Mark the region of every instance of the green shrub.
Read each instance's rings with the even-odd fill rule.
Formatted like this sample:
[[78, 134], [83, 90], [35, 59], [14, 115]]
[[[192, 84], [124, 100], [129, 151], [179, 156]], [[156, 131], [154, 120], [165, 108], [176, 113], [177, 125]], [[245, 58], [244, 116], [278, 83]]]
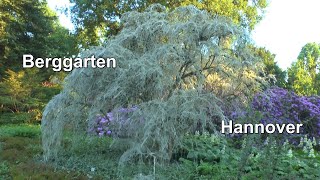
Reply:
[[20, 124], [29, 122], [33, 121], [33, 115], [32, 113], [22, 112], [20, 113], [5, 113], [1, 114], [0, 119], [0, 125], [11, 124]]
[[227, 158], [223, 156], [227, 154], [225, 153], [226, 143], [226, 139], [221, 136], [207, 133], [205, 133], [201, 135], [196, 132], [196, 135], [187, 135], [184, 139], [182, 147], [187, 153], [186, 159], [199, 162], [201, 161], [208, 162], [220, 162], [223, 158]]
[[213, 134], [205, 133], [200, 135], [197, 131], [195, 135], [187, 135], [184, 140], [182, 147], [183, 151], [187, 152], [185, 157], [180, 158], [180, 162], [186, 167], [186, 174], [188, 174], [187, 179], [207, 178], [226, 179], [234, 179], [237, 175], [237, 167], [239, 160], [240, 150], [233, 147], [226, 137], [218, 134]]
[[42, 117], [42, 112], [45, 105], [53, 96], [60, 92], [61, 86], [53, 84], [49, 86], [45, 86], [42, 82], [45, 78], [35, 69], [29, 69], [22, 71], [16, 72], [9, 70], [6, 71], [6, 76], [0, 82], [0, 115], [0, 124], [7, 124], [32, 123], [37, 122], [39, 123]]
[[46, 87], [41, 86], [37, 87], [33, 89], [32, 88], [32, 93], [33, 97], [40, 100], [44, 103], [49, 102], [49, 99], [50, 101], [52, 97], [60, 92], [61, 88], [60, 86]]

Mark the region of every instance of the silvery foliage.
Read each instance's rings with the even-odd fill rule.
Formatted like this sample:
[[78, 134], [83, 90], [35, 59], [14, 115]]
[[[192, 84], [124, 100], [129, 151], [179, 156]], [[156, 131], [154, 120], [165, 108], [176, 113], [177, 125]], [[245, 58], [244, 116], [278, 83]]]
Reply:
[[249, 40], [245, 32], [225, 18], [209, 15], [206, 11], [201, 11], [192, 6], [180, 7], [170, 12], [158, 4], [149, 7], [145, 12], [128, 12], [121, 17], [122, 31], [116, 36], [108, 40], [104, 47], [96, 47], [82, 53], [81, 56], [86, 57], [96, 56], [105, 58], [112, 57], [117, 60], [117, 67], [113, 69], [109, 68], [99, 69], [89, 68], [75, 69], [65, 78], [64, 89], [48, 103], [43, 114], [42, 129], [44, 156], [46, 160], [56, 157], [61, 148], [63, 132], [86, 133], [93, 123], [98, 115], [103, 115], [109, 111], [122, 107], [128, 107], [132, 105], [138, 105], [139, 109], [130, 115], [130, 130], [122, 129], [118, 125], [118, 130], [127, 133], [128, 142], [130, 146], [120, 159], [121, 164], [139, 155], [151, 155], [160, 159], [170, 159], [173, 150], [178, 147], [184, 134], [193, 130], [197, 127], [200, 130], [208, 129], [214, 132], [216, 123], [226, 119], [219, 105], [223, 95], [233, 94], [236, 99], [245, 99], [248, 94], [258, 90], [259, 84], [264, 80], [255, 75], [261, 69], [260, 61], [245, 47]]

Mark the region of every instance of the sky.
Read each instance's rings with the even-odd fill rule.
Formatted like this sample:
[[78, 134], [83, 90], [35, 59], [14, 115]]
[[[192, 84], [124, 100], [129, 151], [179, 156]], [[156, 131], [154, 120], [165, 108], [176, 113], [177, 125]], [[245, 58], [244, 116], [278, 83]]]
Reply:
[[270, 3], [264, 18], [256, 27], [252, 35], [252, 37], [258, 46], [264, 47], [276, 55], [275, 59], [283, 70], [290, 66], [292, 62], [296, 60], [299, 53], [304, 45], [310, 42], [320, 43], [320, 0], [269, 0]]
[[[56, 10], [60, 8], [69, 7], [71, 4], [70, 5], [69, 0], [47, 0], [48, 4], [51, 9]], [[58, 10], [57, 14], [58, 13], [61, 24], [65, 27], [71, 30], [73, 29], [73, 25], [69, 16], [68, 18], [64, 13], [60, 13]]]
[[[320, 0], [269, 0], [269, 5], [262, 21], [257, 25], [252, 33], [252, 37], [257, 46], [264, 47], [276, 55], [275, 60], [282, 69], [286, 69], [290, 66], [292, 62], [296, 60], [301, 49], [306, 43], [313, 42], [320, 43]], [[54, 9], [68, 6], [70, 5], [68, 0], [48, 0], [49, 6]], [[73, 28], [70, 18], [63, 14], [58, 14], [62, 25], [70, 29]]]

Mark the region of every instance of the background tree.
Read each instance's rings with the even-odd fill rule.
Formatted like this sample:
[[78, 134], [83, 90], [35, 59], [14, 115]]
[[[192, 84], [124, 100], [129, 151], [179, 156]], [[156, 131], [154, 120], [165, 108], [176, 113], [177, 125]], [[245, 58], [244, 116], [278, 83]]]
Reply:
[[162, 0], [130, 0], [122, 1], [118, 0], [114, 1], [104, 0], [99, 1], [81, 0], [69, 0], [73, 5], [71, 8], [71, 16], [76, 28], [76, 32], [78, 36], [79, 43], [85, 48], [94, 45], [99, 45], [101, 41], [100, 40], [117, 34], [121, 28], [119, 21], [123, 14], [131, 10], [142, 11], [151, 4], [158, 3], [169, 9], [173, 9], [180, 6], [193, 5], [202, 10], [207, 10], [210, 14], [224, 16], [230, 18], [235, 23], [247, 28], [248, 30], [252, 30], [257, 23], [262, 19], [263, 12], [267, 5], [267, 0], [204, 0], [200, 1], [196, 0], [189, 0], [185, 1], [175, 0], [170, 1]]
[[288, 70], [288, 83], [289, 87], [297, 93], [301, 95], [311, 95], [320, 94], [319, 78], [320, 62], [320, 45], [315, 43], [307, 43], [302, 49], [300, 53], [296, 62], [292, 63], [291, 67]]
[[268, 76], [269, 78], [270, 85], [272, 85], [280, 87], [285, 88], [287, 83], [286, 80], [287, 73], [279, 67], [275, 61], [275, 54], [273, 54], [269, 51], [264, 48], [259, 48], [252, 46], [253, 50], [257, 56], [258, 56], [262, 59], [265, 66], [264, 71], [265, 69], [265, 74], [262, 76]]
[[61, 57], [73, 55], [77, 53], [77, 47], [75, 37], [69, 33], [69, 31], [61, 26], [58, 22], [56, 14], [47, 7], [46, 1], [32, 0], [22, 0], [18, 1], [2, 0], [0, 2], [0, 48], [0, 75], [2, 78], [7, 68], [16, 71], [22, 70], [22, 54], [31, 54], [37, 57]]
[[[16, 1], [4, 0], [0, 0], [0, 111], [1, 115], [0, 119], [0, 123], [10, 122], [19, 123], [31, 120], [40, 120], [42, 109], [52, 96], [58, 93], [61, 88], [44, 82], [50, 80], [51, 76], [64, 76], [63, 73], [55, 73], [54, 75], [52, 70], [40, 69], [22, 69], [22, 54], [31, 54], [36, 57], [65, 57], [76, 55], [78, 51], [75, 36], [69, 33], [69, 31], [61, 26], [58, 21], [56, 14], [48, 8], [46, 1], [34, 0], [22, 0]], [[36, 112], [36, 116], [30, 116], [31, 112]]]
[[56, 94], [60, 92], [60, 87], [57, 85], [45, 86], [40, 82], [44, 82], [44, 77], [38, 75], [39, 69], [28, 69], [15, 72], [11, 70], [7, 70], [3, 79], [0, 83], [0, 124], [12, 123], [16, 124], [28, 122], [31, 123], [39, 123], [41, 119], [42, 111], [47, 102]]

